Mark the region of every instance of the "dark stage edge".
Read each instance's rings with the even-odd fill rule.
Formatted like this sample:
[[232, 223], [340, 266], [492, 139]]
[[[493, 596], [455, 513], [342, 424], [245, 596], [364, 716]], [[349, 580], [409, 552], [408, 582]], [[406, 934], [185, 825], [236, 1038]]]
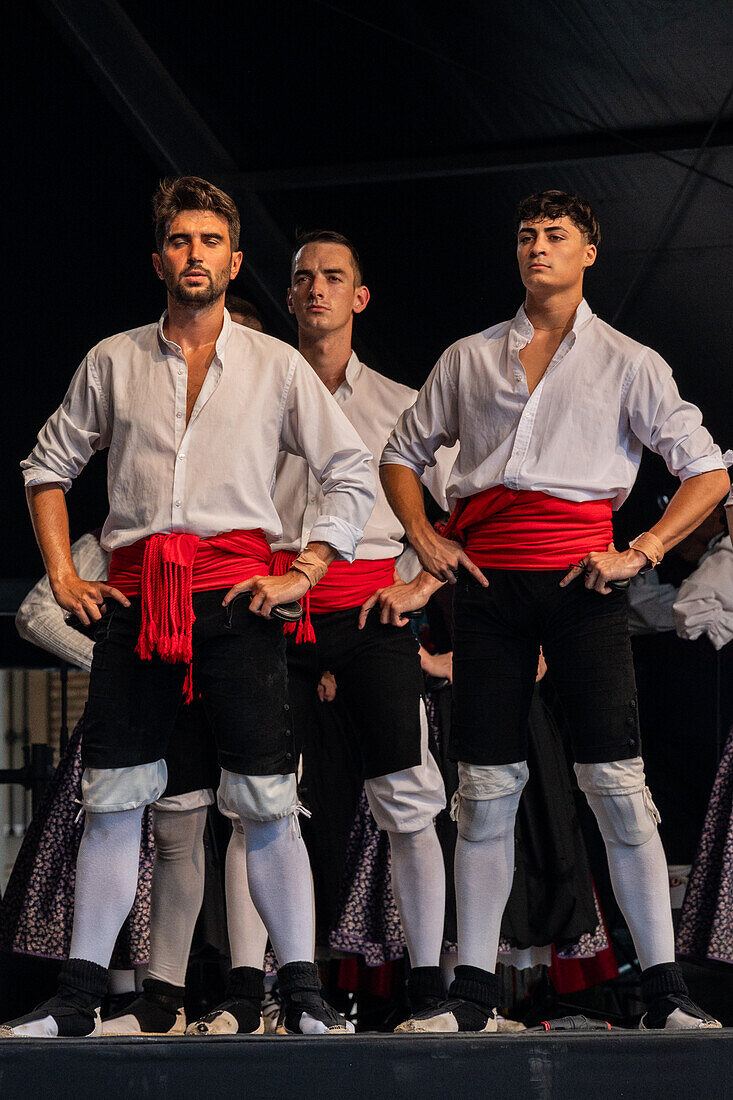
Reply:
[[237, 1037], [160, 1039], [136, 1038], [84, 1040], [3, 1040], [0, 1044], [0, 1097], [4, 1100], [61, 1100], [128, 1100], [208, 1098], [260, 1100], [310, 1100], [329, 1098], [383, 1100], [439, 1097], [451, 1100], [534, 1098], [572, 1100], [617, 1098], [730, 1100], [733, 1096], [733, 1029], [675, 1035], [631, 1032], [461, 1037], [362, 1035], [351, 1037]]

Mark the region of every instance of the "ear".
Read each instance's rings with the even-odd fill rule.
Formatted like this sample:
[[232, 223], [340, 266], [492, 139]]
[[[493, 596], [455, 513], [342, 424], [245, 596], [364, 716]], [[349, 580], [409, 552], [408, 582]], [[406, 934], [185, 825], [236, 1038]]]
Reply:
[[586, 246], [585, 254], [584, 267], [589, 267], [594, 264], [597, 256], [597, 246], [590, 244]]
[[164, 278], [162, 263], [160, 257], [158, 253], [152, 253], [152, 261], [154, 269], [159, 279], [162, 281]]
[[230, 281], [235, 279], [241, 267], [243, 259], [243, 254], [240, 250], [232, 253], [231, 259], [230, 276]]
[[288, 287], [286, 294], [286, 300], [288, 309], [291, 315], [295, 313], [294, 306], [294, 302], [293, 297], [292, 288]]
[[365, 284], [356, 288], [354, 295], [353, 312], [357, 314], [362, 312], [366, 307], [370, 299], [370, 293]]

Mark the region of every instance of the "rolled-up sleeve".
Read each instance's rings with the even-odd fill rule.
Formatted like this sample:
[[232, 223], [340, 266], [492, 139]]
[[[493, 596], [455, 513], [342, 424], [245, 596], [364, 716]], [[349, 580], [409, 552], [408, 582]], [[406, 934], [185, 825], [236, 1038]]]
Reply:
[[[91, 670], [93, 641], [66, 623], [65, 612], [56, 602], [46, 575], [27, 594], [16, 615], [16, 627], [21, 637], [84, 671]], [[71, 551], [75, 567], [79, 576], [89, 581], [106, 580], [108, 570], [107, 557], [95, 535], [86, 534], [73, 544]]]
[[105, 397], [93, 353], [90, 353], [76, 371], [62, 403], [49, 419], [39, 433], [36, 445], [28, 457], [20, 463], [26, 486], [54, 483], [59, 483], [66, 493], [73, 480], [87, 464], [94, 452], [108, 446], [109, 421]]
[[705, 633], [717, 651], [733, 639], [733, 545], [730, 537], [725, 537], [701, 561], [698, 567], [682, 584], [673, 608], [676, 632], [680, 637], [693, 640]]
[[670, 472], [682, 481], [711, 471], [726, 468], [720, 450], [702, 423], [702, 415], [698, 407], [681, 398], [670, 368], [660, 356], [650, 349], [645, 349], [633, 376], [627, 392], [626, 403], [631, 429], [640, 441], [663, 458]]
[[323, 495], [323, 509], [311, 528], [310, 541], [328, 542], [346, 561], [352, 561], [376, 499], [377, 485], [371, 466], [372, 456], [334, 399], [303, 358], [299, 354], [294, 363], [292, 378], [286, 398], [281, 430], [281, 449], [305, 458], [321, 488]]
[[403, 465], [412, 470], [421, 478], [426, 467], [435, 465], [436, 453], [441, 446], [451, 447], [458, 439], [457, 393], [450, 348], [438, 362], [419, 392], [414, 404], [401, 415], [381, 455], [380, 465]]

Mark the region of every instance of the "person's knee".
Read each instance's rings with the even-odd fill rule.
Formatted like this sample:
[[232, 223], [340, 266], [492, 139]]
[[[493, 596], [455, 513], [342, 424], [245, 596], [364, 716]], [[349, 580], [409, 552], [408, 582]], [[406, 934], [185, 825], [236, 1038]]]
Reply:
[[81, 786], [83, 809], [90, 814], [116, 813], [140, 808], [155, 802], [160, 798], [167, 784], [167, 767], [163, 759], [151, 763], [122, 768], [86, 768], [83, 773]]
[[236, 818], [261, 822], [275, 821], [295, 813], [298, 806], [297, 784], [295, 774], [259, 776], [246, 776], [223, 769], [217, 799], [220, 811], [231, 819]]
[[186, 811], [162, 811], [154, 808], [152, 819], [157, 861], [174, 861], [186, 858], [195, 858], [203, 848], [203, 836], [207, 814], [207, 807], [203, 806]]
[[386, 831], [391, 834], [419, 834], [432, 825], [437, 816], [445, 806], [445, 789], [439, 769], [432, 755], [428, 754], [425, 762], [414, 768], [365, 781], [365, 790], [370, 809], [379, 829]]
[[521, 794], [528, 779], [528, 769], [525, 761], [504, 765], [481, 766], [458, 763], [459, 787], [452, 804], [452, 815], [457, 824], [459, 834], [465, 841], [478, 842], [507, 836], [512, 831]]
[[575, 770], [579, 787], [584, 793], [596, 817], [604, 841], [632, 846], [644, 844], [654, 837], [660, 817], [646, 785], [642, 757], [636, 757], [628, 760], [593, 764], [575, 764]]

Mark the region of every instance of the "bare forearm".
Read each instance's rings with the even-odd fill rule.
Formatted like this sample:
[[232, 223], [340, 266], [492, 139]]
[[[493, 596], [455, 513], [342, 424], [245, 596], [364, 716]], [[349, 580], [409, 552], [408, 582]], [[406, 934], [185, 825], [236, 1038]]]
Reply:
[[659, 521], [648, 530], [661, 540], [666, 553], [695, 529], [713, 510], [730, 489], [728, 474], [722, 470], [716, 470], [690, 478], [683, 482], [673, 497]]
[[390, 506], [404, 528], [409, 540], [413, 545], [430, 525], [425, 512], [422, 486], [415, 472], [409, 468], [401, 465], [389, 464], [380, 467], [380, 479]]
[[27, 500], [34, 531], [52, 588], [60, 578], [67, 576], [77, 576], [71, 553], [68, 516], [63, 489], [57, 484], [51, 483], [28, 487], [26, 492]]

